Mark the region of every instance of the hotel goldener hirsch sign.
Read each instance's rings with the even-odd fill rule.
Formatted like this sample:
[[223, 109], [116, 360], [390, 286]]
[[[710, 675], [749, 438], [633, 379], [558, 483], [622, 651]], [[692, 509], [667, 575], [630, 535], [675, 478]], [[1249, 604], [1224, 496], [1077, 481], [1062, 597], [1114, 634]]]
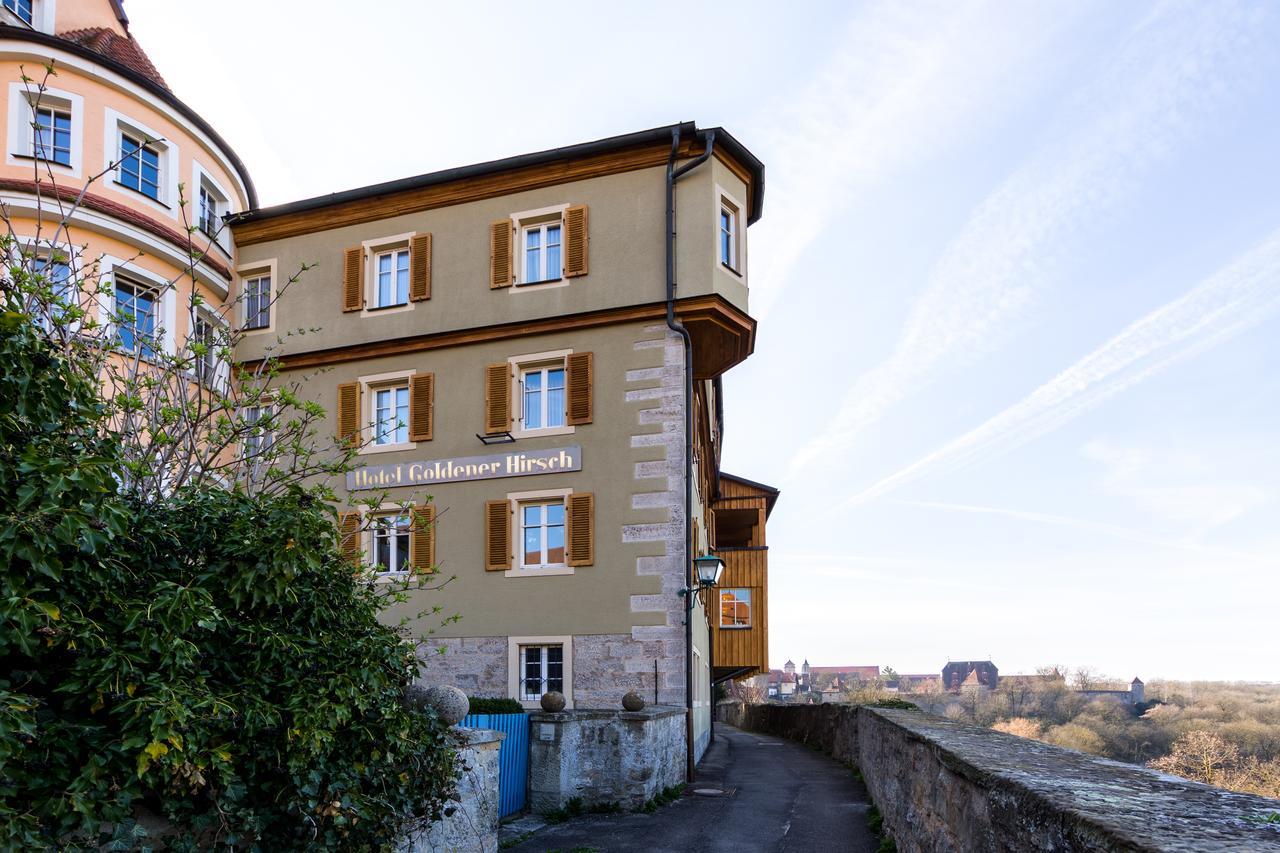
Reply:
[[363, 467], [347, 473], [347, 490], [352, 491], [524, 476], [582, 470], [581, 447], [575, 446], [541, 450], [519, 451], [480, 456], [462, 457], [428, 461], [418, 461]]

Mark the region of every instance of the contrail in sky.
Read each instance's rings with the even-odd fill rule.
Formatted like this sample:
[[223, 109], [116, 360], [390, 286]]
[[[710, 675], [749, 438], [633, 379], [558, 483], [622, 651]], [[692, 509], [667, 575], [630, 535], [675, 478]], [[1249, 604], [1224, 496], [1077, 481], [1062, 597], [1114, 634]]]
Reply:
[[1200, 352], [1255, 325], [1280, 306], [1280, 229], [1254, 248], [1176, 300], [1144, 316], [1024, 398], [976, 428], [839, 504], [837, 510], [865, 503], [939, 468], [952, 469], [993, 454], [1007, 451], [1052, 430], [1184, 358]]
[[923, 293], [915, 302], [893, 354], [854, 380], [831, 426], [798, 450], [792, 462], [792, 473], [848, 443], [903, 399], [931, 382], [939, 371], [988, 351], [1042, 285], [1073, 232], [1090, 227], [1132, 193], [1139, 177], [1200, 125], [1191, 119], [1210, 110], [1232, 91], [1230, 80], [1247, 61], [1259, 10], [1238, 6], [1191, 3], [1166, 3], [1136, 27], [1127, 44], [1090, 85], [1076, 93], [1062, 127], [1062, 142], [1052, 143], [1008, 178], [978, 208], [938, 262]]

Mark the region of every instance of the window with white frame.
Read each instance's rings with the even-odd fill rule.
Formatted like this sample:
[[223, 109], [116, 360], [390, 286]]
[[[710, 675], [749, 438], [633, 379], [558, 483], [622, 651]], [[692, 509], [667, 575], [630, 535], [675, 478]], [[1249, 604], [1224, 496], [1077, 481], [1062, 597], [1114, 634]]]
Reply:
[[720, 208], [719, 229], [719, 254], [721, 264], [736, 272], [738, 268], [739, 213], [737, 208], [726, 201], [722, 199]]
[[566, 566], [565, 549], [565, 505], [563, 497], [546, 500], [519, 502], [517, 506], [521, 546], [519, 566], [523, 569], [559, 568]]
[[270, 405], [249, 406], [244, 410], [245, 430], [243, 442], [243, 458], [251, 466], [251, 470], [257, 470], [261, 464], [260, 457], [268, 453], [274, 444], [274, 432], [270, 429], [273, 410]]
[[565, 372], [564, 359], [553, 362], [522, 366], [519, 372], [521, 407], [520, 429], [525, 431], [566, 427]]
[[55, 256], [43, 255], [36, 256], [33, 261], [33, 269], [36, 274], [44, 277], [52, 298], [47, 322], [51, 323], [65, 312], [77, 306], [78, 302], [75, 285], [71, 278], [70, 267], [67, 262], [55, 254]]
[[409, 443], [409, 402], [410, 392], [408, 382], [391, 385], [379, 386], [369, 389], [372, 403], [372, 431], [375, 445], [393, 445]]
[[228, 209], [228, 200], [208, 179], [201, 177], [198, 193], [197, 225], [205, 235], [216, 240], [221, 238], [222, 218]]
[[122, 130], [119, 136], [119, 152], [117, 174], [117, 182], [144, 195], [157, 201], [161, 201], [161, 150], [155, 145], [142, 137]]
[[562, 223], [558, 215], [555, 219], [520, 223], [520, 272], [518, 284], [535, 284], [562, 279]]
[[406, 572], [408, 567], [412, 521], [408, 511], [373, 516], [370, 533], [371, 539], [372, 568], [379, 574], [396, 574]]
[[519, 653], [520, 676], [519, 687], [519, 695], [523, 701], [537, 701], [546, 693], [554, 691], [563, 693], [565, 688], [564, 679], [564, 646], [559, 644], [521, 645]]
[[196, 316], [192, 339], [192, 343], [198, 345], [199, 352], [192, 346], [194, 370], [198, 380], [206, 386], [214, 386], [218, 377], [218, 355], [217, 351], [219, 346], [218, 329], [214, 320], [210, 317], [202, 313]]
[[267, 273], [249, 275], [243, 281], [243, 297], [245, 308], [245, 329], [264, 329], [270, 327], [271, 317], [271, 275]]
[[407, 246], [383, 251], [374, 251], [373, 256], [373, 281], [372, 308], [382, 308], [406, 305], [409, 300], [409, 270], [410, 252]]
[[751, 590], [742, 588], [720, 589], [720, 628], [746, 628], [751, 627]]
[[28, 25], [33, 25], [34, 21], [33, 0], [3, 0], [3, 8], [9, 11]]
[[71, 110], [42, 105], [33, 107], [32, 139], [31, 148], [32, 154], [35, 158], [67, 166], [72, 165], [72, 117]]
[[145, 358], [153, 358], [157, 352], [158, 342], [158, 331], [157, 316], [160, 303], [159, 293], [155, 289], [116, 274], [114, 278], [114, 309], [117, 340], [126, 352], [139, 354]]

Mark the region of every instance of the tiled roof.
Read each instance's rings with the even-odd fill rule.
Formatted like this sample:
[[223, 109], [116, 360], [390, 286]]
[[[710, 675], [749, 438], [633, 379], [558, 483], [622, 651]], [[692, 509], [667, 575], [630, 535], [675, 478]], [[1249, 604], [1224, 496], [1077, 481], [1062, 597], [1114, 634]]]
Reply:
[[137, 42], [130, 35], [122, 35], [109, 28], [101, 27], [93, 27], [66, 31], [58, 34], [59, 38], [75, 43], [127, 68], [159, 85], [168, 91], [168, 85]]
[[866, 679], [873, 679], [878, 678], [880, 674], [878, 666], [811, 666], [809, 672], [813, 675], [854, 675]]

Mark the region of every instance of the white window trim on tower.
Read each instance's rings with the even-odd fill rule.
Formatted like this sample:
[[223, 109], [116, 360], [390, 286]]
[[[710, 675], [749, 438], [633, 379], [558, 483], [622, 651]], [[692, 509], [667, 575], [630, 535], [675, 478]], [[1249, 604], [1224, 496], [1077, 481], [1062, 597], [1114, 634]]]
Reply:
[[[357, 454], [371, 454], [411, 450], [418, 446], [418, 442], [412, 441], [378, 444], [374, 443], [374, 434], [376, 411], [376, 391], [392, 387], [410, 387], [411, 379], [418, 371], [412, 370], [398, 371], [358, 377], [361, 388], [361, 435], [368, 435], [369, 440], [360, 447]], [[406, 430], [411, 430], [412, 409], [410, 400], [410, 411], [405, 423]]]
[[[221, 223], [221, 217], [232, 212], [231, 195], [199, 162], [193, 159], [192, 165], [191, 198], [187, 200], [191, 208], [188, 214], [190, 223], [200, 228], [202, 224], [200, 217], [200, 190], [203, 184], [207, 184], [216, 202], [217, 236], [210, 241], [229, 255], [231, 250], [231, 229]], [[196, 233], [207, 236], [202, 229]]]
[[522, 677], [521, 656], [521, 646], [539, 646], [558, 645], [562, 647], [563, 653], [562, 678], [566, 709], [574, 709], [573, 656], [573, 638], [570, 634], [560, 636], [508, 636], [508, 696], [521, 702], [528, 709], [540, 709], [540, 700], [525, 700], [520, 687], [520, 681]]
[[[402, 250], [409, 251], [411, 240], [417, 232], [410, 232], [402, 234], [393, 235], [362, 241], [364, 272], [364, 297], [363, 306], [360, 313], [362, 317], [379, 317], [414, 310], [417, 303], [408, 297], [404, 304], [392, 304], [385, 307], [377, 307], [377, 259], [380, 254]], [[412, 259], [410, 255], [410, 288], [412, 284]]]
[[56, 13], [56, 0], [31, 0], [32, 12], [32, 21], [29, 23], [25, 21], [15, 12], [0, 6], [0, 22], [14, 26], [26, 27], [52, 35], [55, 29]]
[[[117, 193], [151, 207], [173, 219], [178, 218], [178, 170], [177, 165], [180, 161], [180, 153], [177, 145], [142, 123], [108, 107], [104, 111], [104, 154], [103, 169], [110, 169], [112, 174], [108, 186]], [[121, 135], [126, 134], [156, 149], [158, 153], [158, 199], [154, 199], [143, 193], [120, 183]]]
[[98, 321], [105, 327], [110, 326], [110, 315], [114, 313], [115, 291], [115, 276], [117, 271], [123, 274], [124, 278], [153, 289], [157, 292], [159, 299], [156, 321], [157, 327], [161, 329], [160, 342], [161, 352], [173, 356], [176, 352], [177, 292], [168, 279], [112, 256], [103, 255], [98, 262], [102, 280], [110, 282], [109, 293], [98, 299]]
[[[514, 268], [514, 286], [507, 289], [509, 293], [528, 292], [567, 286], [572, 282], [563, 276], [565, 245], [564, 212], [572, 205], [565, 203], [510, 214], [514, 230], [513, 262]], [[531, 226], [541, 226], [550, 223], [558, 223], [560, 227], [560, 272], [556, 276], [537, 281], [529, 281], [525, 268], [525, 247], [526, 229]]]
[[22, 82], [11, 82], [9, 88], [8, 132], [6, 154], [6, 165], [30, 168], [35, 157], [34, 139], [32, 123], [35, 119], [32, 98], [38, 98], [41, 108], [50, 108], [69, 113], [71, 117], [70, 140], [70, 165], [64, 165], [51, 160], [38, 160], [42, 174], [47, 164], [59, 175], [76, 178], [82, 177], [84, 141], [84, 101], [81, 95], [60, 89], [46, 88], [43, 93], [30, 92]]
[[[541, 427], [529, 429], [525, 428], [525, 399], [523, 374], [527, 369], [558, 365], [563, 368], [567, 363], [567, 357], [573, 354], [574, 349], [565, 349], [509, 357], [508, 362], [511, 366], [512, 382], [511, 399], [516, 402], [517, 411], [511, 434], [516, 438], [543, 436], [559, 436], [575, 434], [576, 426], [566, 424], [554, 427]], [[565, 402], [567, 407], [568, 392], [566, 371], [566, 387], [564, 391]], [[545, 402], [545, 388], [543, 392]]]

